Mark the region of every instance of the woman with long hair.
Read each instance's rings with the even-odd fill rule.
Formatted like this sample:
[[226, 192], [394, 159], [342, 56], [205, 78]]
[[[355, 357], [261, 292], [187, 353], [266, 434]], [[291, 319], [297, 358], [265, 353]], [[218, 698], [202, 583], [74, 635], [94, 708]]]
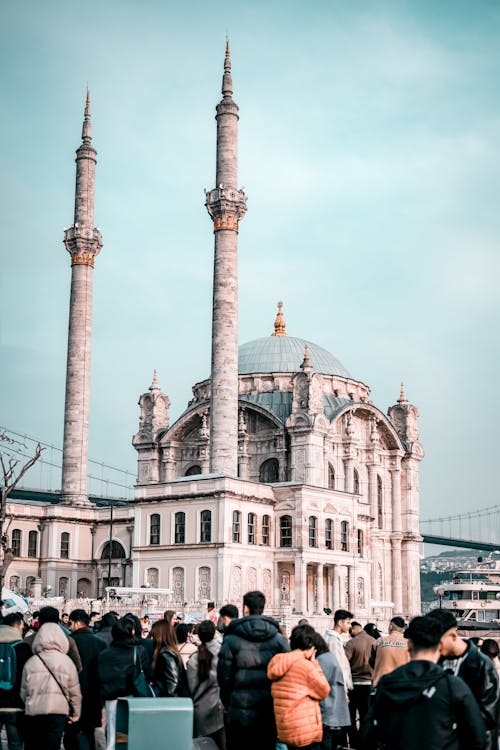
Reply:
[[187, 677], [194, 707], [194, 737], [203, 736], [211, 737], [216, 743], [220, 750], [225, 750], [226, 746], [222, 705], [220, 701], [217, 679], [217, 664], [219, 651], [221, 646], [220, 642], [214, 639], [216, 629], [213, 621], [207, 620], [200, 623], [197, 630], [197, 634], [200, 641], [197, 651], [190, 657], [187, 666]]
[[154, 646], [152, 662], [153, 670], [153, 684], [158, 697], [183, 697], [189, 695], [187, 684], [186, 672], [180, 655], [177, 641], [173, 628], [166, 620], [159, 620], [153, 624], [150, 633]]

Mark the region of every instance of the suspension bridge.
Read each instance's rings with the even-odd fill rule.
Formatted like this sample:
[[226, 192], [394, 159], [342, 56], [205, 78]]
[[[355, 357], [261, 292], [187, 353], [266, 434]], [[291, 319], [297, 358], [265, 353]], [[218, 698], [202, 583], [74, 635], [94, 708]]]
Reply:
[[[420, 521], [420, 530], [424, 543], [485, 551], [494, 551], [500, 549], [500, 504], [490, 507], [468, 512]], [[41, 457], [24, 478], [23, 482], [11, 494], [12, 499], [39, 500], [57, 503], [62, 466], [62, 449], [43, 441], [0, 426], [0, 451], [21, 463], [35, 453], [36, 446], [39, 442], [44, 450]], [[98, 505], [124, 502], [133, 499], [135, 475], [130, 472], [111, 465], [93, 460], [89, 460], [89, 498]]]

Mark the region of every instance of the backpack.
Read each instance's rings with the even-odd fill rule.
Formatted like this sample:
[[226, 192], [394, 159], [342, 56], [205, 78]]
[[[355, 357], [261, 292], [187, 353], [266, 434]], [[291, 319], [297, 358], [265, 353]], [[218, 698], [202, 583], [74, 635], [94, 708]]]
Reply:
[[0, 690], [12, 690], [16, 682], [17, 670], [17, 662], [15, 646], [23, 641], [18, 640], [8, 643], [0, 643]]

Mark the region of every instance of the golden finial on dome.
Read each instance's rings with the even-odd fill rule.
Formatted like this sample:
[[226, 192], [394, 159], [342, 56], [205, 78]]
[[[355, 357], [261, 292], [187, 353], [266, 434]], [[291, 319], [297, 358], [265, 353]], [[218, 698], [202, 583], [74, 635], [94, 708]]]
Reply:
[[277, 302], [278, 310], [276, 318], [274, 324], [274, 332], [271, 336], [286, 336], [288, 335], [285, 331], [286, 324], [282, 313], [283, 301]]

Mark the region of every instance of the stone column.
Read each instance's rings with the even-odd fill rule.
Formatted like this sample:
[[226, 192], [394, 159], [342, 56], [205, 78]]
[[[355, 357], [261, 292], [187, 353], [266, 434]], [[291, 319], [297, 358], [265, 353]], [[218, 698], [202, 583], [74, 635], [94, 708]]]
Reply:
[[295, 612], [305, 614], [307, 606], [307, 564], [300, 558], [295, 560]]
[[87, 98], [82, 136], [82, 144], [77, 151], [76, 165], [75, 216], [73, 225], [65, 230], [64, 244], [71, 256], [72, 272], [69, 319], [62, 469], [62, 486], [61, 501], [68, 504], [81, 505], [88, 503], [87, 480], [91, 344], [92, 320], [92, 281], [94, 259], [102, 247], [102, 238], [98, 229], [93, 227], [94, 215], [94, 192], [96, 152], [91, 144], [90, 103], [88, 93]]
[[370, 514], [373, 518], [376, 525], [377, 524], [378, 514], [377, 485], [377, 468], [376, 464], [369, 464], [368, 469], [369, 492]]
[[356, 591], [355, 570], [353, 565], [349, 565], [351, 566], [347, 566], [348, 584], [348, 608], [351, 612], [355, 612], [356, 608]]
[[246, 211], [246, 197], [243, 191], [237, 189], [237, 135], [238, 107], [232, 98], [231, 63], [227, 45], [222, 90], [223, 98], [217, 107], [217, 153], [216, 188], [206, 194], [206, 207], [214, 223], [215, 243], [213, 293], [211, 382], [210, 409], [210, 472], [237, 476], [238, 434], [238, 330], [237, 245], [238, 223]]
[[323, 614], [324, 604], [324, 564], [318, 564], [316, 569], [317, 581], [317, 612], [322, 615]]
[[340, 595], [340, 585], [339, 564], [334, 564], [336, 565], [332, 565], [333, 571], [333, 586], [332, 609], [335, 610], [341, 607], [342, 601]]
[[345, 492], [353, 493], [353, 458], [345, 458], [344, 461], [344, 488]]

